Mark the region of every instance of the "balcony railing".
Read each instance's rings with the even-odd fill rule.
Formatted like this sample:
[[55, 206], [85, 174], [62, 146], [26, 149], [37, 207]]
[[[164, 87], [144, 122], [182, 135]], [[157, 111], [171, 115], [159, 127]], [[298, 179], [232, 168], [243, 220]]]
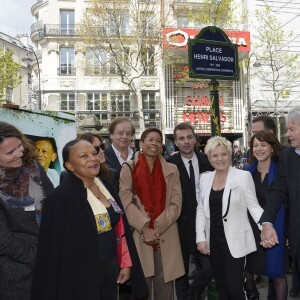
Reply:
[[45, 35], [76, 35], [75, 24], [64, 25], [56, 24], [46, 24], [45, 27]]
[[41, 20], [39, 21], [38, 21], [32, 24], [31, 27], [31, 33], [34, 33], [35, 31], [42, 30], [43, 28], [43, 21]]
[[76, 71], [75, 67], [71, 66], [62, 66], [58, 68], [58, 75], [61, 76], [72, 76], [76, 75]]

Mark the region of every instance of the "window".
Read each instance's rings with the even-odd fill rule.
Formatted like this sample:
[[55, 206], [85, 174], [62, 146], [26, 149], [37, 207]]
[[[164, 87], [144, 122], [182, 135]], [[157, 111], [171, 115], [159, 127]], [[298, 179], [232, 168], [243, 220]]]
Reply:
[[130, 117], [130, 113], [131, 109], [130, 104], [130, 95], [128, 92], [124, 93], [120, 93], [122, 92], [118, 93], [111, 93], [110, 97], [111, 99], [111, 111], [116, 113], [112, 113], [111, 116], [113, 118], [119, 116], [121, 116]]
[[182, 28], [189, 27], [189, 19], [186, 17], [178, 17], [177, 20], [177, 26], [178, 28]]
[[146, 128], [151, 127], [157, 127], [157, 122], [156, 124], [158, 113], [159, 112], [155, 111], [151, 112], [151, 110], [155, 110], [156, 109], [155, 102], [155, 93], [151, 93], [143, 92], [142, 94], [143, 110], [144, 110], [145, 126]]
[[67, 111], [75, 111], [75, 93], [61, 93], [60, 96], [60, 110]]
[[153, 75], [155, 74], [154, 57], [154, 50], [148, 49], [142, 54], [142, 62], [145, 70], [143, 75]]
[[104, 49], [88, 48], [86, 52], [86, 69], [85, 71], [86, 75], [120, 75], [120, 70], [118, 66], [119, 64], [121, 69], [124, 68], [125, 64], [128, 54], [128, 50], [123, 51], [119, 54], [114, 54], [110, 53]]
[[75, 70], [74, 63], [75, 55], [74, 48], [66, 48], [62, 47], [61, 49], [60, 47], [60, 60], [59, 75], [75, 75]]
[[109, 16], [108, 21], [106, 25], [108, 29], [108, 33], [112, 35], [128, 34], [129, 30], [129, 12], [127, 11], [123, 11], [113, 10]]
[[75, 33], [75, 15], [74, 10], [61, 10], [60, 13], [60, 30], [61, 34], [66, 35], [74, 35]]
[[98, 49], [92, 48], [88, 48], [86, 52], [86, 72], [85, 70], [86, 75], [103, 75], [108, 73], [108, 54], [106, 51]]
[[[108, 101], [107, 103], [108, 97], [106, 93], [87, 93], [87, 110], [103, 110], [107, 111], [108, 109]], [[100, 114], [100, 119], [105, 120], [107, 119], [107, 114]]]
[[155, 15], [152, 13], [142, 13], [141, 17], [142, 19], [142, 27], [145, 35], [155, 35]]

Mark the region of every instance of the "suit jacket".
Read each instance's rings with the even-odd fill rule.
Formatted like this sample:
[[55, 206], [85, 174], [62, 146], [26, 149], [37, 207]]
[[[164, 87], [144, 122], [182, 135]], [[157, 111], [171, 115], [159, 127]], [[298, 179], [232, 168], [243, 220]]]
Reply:
[[113, 148], [112, 149], [112, 145], [109, 145], [105, 150], [106, 163], [110, 166], [108, 167], [115, 169], [119, 174], [121, 171], [121, 169], [122, 167], [117, 157]]
[[[94, 215], [90, 206], [87, 200], [87, 192], [81, 180], [73, 174], [69, 173], [62, 182], [45, 201], [43, 212], [38, 248], [33, 278], [31, 300], [98, 300], [100, 291], [99, 278], [100, 274], [99, 265], [99, 249], [98, 234]], [[134, 297], [138, 298], [143, 297], [147, 294], [147, 286], [144, 276], [132, 237], [129, 225], [125, 213], [123, 219], [125, 227], [125, 235], [133, 265], [131, 275], [131, 282]], [[119, 206], [123, 209], [120, 199], [111, 186], [106, 181], [102, 181]]]
[[[247, 213], [247, 208], [256, 223], [263, 213], [263, 209], [259, 205], [256, 197], [255, 186], [250, 172], [230, 167], [227, 178], [224, 190], [222, 202], [222, 217], [225, 235], [231, 255], [236, 258], [243, 257], [249, 253], [256, 251], [256, 244]], [[200, 198], [197, 210], [196, 227], [196, 242], [207, 241], [209, 247], [210, 239], [210, 212], [209, 199], [214, 179], [216, 172], [214, 171], [202, 175], [200, 179]]]
[[[160, 245], [162, 262], [164, 273], [164, 281], [168, 282], [184, 275], [184, 268], [181, 251], [177, 224], [176, 222], [180, 214], [182, 202], [181, 193], [181, 188], [179, 178], [179, 173], [177, 167], [172, 164], [167, 163], [164, 158], [160, 155], [160, 161], [162, 165], [163, 172], [166, 183], [166, 203], [164, 211], [157, 217], [156, 221], [158, 222], [161, 234], [159, 243]], [[148, 277], [154, 276], [155, 272], [154, 267], [154, 262], [153, 249], [142, 241], [141, 234], [142, 227], [150, 220], [139, 198], [136, 195], [137, 207], [132, 201], [132, 177], [131, 170], [127, 164], [124, 164], [120, 176], [120, 190], [119, 194], [125, 210], [129, 223], [134, 229], [133, 235], [145, 276]], [[132, 161], [126, 162], [132, 165]], [[136, 154], [136, 161], [138, 159]]]
[[[183, 161], [179, 152], [169, 157], [168, 162], [175, 164], [178, 168], [180, 176], [181, 187], [182, 191], [182, 208], [180, 216], [177, 222], [178, 226], [179, 234], [182, 248], [187, 250], [190, 254], [196, 251], [196, 229], [195, 225], [196, 215], [197, 202], [195, 190], [194, 190], [187, 171]], [[213, 169], [208, 160], [207, 156], [199, 151], [195, 151], [198, 161], [200, 174], [207, 171], [212, 171]]]
[[300, 220], [299, 216], [300, 212], [300, 203], [299, 199], [300, 191], [300, 156], [295, 151], [295, 147], [286, 147], [280, 154], [279, 166], [277, 175], [271, 186], [268, 190], [266, 197], [266, 204], [264, 208], [264, 212], [260, 220], [261, 223], [266, 222], [274, 223], [278, 211], [281, 206], [282, 202], [288, 199], [289, 214], [288, 221], [288, 238], [290, 247], [291, 255], [295, 255], [300, 242]]

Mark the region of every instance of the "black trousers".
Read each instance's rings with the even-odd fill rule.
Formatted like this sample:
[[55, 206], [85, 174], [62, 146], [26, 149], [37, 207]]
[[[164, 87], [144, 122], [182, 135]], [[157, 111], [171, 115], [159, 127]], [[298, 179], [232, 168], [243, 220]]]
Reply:
[[210, 259], [215, 279], [217, 290], [219, 294], [219, 300], [245, 300], [245, 294], [243, 290], [244, 278], [244, 271], [245, 257], [239, 258], [235, 258], [231, 255], [227, 245], [222, 244], [222, 246], [218, 245], [211, 245], [211, 249]]
[[104, 262], [100, 262], [100, 295], [99, 300], [109, 299], [110, 300], [117, 300], [118, 296], [118, 286], [117, 281], [119, 268], [117, 260], [117, 258], [113, 258], [113, 259]]
[[182, 254], [185, 270], [185, 275], [175, 280], [176, 295], [178, 300], [201, 299], [201, 296], [209, 282], [213, 278], [213, 274], [210, 262], [208, 256], [203, 255], [198, 251], [193, 254], [197, 256], [198, 261], [197, 266], [197, 271], [196, 276], [193, 281], [189, 284], [189, 265], [190, 257], [192, 253], [183, 247], [182, 248]]

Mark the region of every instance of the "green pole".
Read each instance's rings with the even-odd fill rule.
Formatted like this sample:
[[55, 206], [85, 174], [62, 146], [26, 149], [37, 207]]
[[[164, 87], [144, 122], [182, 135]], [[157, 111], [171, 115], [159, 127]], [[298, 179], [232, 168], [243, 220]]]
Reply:
[[219, 107], [219, 83], [217, 80], [213, 79], [209, 82], [210, 96], [210, 110], [211, 130], [211, 136], [221, 136], [220, 114]]

